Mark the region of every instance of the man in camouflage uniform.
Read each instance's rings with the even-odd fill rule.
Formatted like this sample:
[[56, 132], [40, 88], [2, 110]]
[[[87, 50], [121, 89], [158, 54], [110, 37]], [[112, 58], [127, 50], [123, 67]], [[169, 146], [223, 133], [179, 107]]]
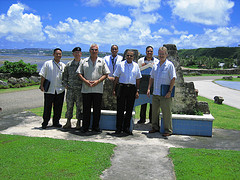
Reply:
[[68, 62], [64, 70], [63, 77], [63, 84], [67, 91], [66, 95], [67, 109], [65, 116], [67, 118], [67, 122], [66, 123], [63, 127], [65, 129], [71, 128], [71, 120], [73, 116], [73, 111], [74, 103], [76, 103], [76, 114], [77, 122], [76, 129], [80, 129], [80, 121], [82, 120], [83, 110], [82, 95], [81, 91], [82, 87], [82, 81], [79, 77], [77, 72], [76, 74], [76, 71], [80, 63], [81, 58], [82, 54], [81, 49], [80, 47], [75, 47], [72, 51], [74, 58], [75, 59], [69, 62]]

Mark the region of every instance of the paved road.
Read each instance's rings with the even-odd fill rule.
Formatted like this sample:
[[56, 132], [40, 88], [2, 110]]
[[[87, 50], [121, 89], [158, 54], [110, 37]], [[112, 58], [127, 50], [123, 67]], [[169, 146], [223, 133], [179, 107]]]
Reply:
[[240, 109], [240, 91], [224, 87], [212, 82], [213, 80], [223, 78], [220, 76], [210, 76], [204, 77], [186, 77], [184, 78], [186, 82], [194, 82], [195, 88], [198, 89], [199, 93], [199, 95], [213, 100], [215, 96], [222, 96], [224, 99], [223, 104], [224, 104]]
[[4, 115], [12, 114], [18, 112], [20, 112], [26, 109], [30, 109], [32, 108], [39, 107], [43, 106], [43, 93], [38, 89], [33, 89], [35, 90], [19, 91], [20, 92], [2, 93], [0, 95], [0, 107], [2, 108], [2, 112], [0, 113], [0, 117]]
[[39, 89], [35, 89], [35, 90], [22, 91], [9, 93], [4, 93], [0, 94], [0, 106], [2, 109], [2, 111], [0, 113], [0, 130], [6, 129], [7, 128], [11, 126], [14, 126], [22, 122], [22, 121], [19, 120], [14, 118], [7, 118], [9, 119], [5, 121], [2, 119], [6, 116], [10, 116], [13, 114], [24, 111], [24, 110], [43, 106], [43, 94]]

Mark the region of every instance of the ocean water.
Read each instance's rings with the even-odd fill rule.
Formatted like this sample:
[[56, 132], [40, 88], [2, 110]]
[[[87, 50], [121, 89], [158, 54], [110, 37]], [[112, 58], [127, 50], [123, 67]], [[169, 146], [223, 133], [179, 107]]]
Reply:
[[[35, 64], [37, 64], [37, 68], [39, 72], [40, 70], [43, 65], [45, 61], [53, 59], [53, 56], [36, 55], [30, 54], [5, 54], [1, 53], [0, 55], [0, 68], [3, 64], [1, 62], [6, 61], [13, 62], [17, 62], [21, 60], [22, 60], [26, 63]], [[64, 56], [61, 58], [61, 62], [63, 62], [65, 64], [70, 61], [74, 59], [73, 58], [72, 56]]]

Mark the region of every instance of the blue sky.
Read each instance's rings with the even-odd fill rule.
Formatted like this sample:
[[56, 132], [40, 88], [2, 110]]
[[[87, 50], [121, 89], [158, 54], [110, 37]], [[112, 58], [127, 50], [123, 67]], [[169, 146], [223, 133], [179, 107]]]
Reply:
[[131, 48], [138, 49], [141, 53], [145, 53], [145, 47], [151, 44], [154, 48], [155, 55], [158, 48], [164, 44], [176, 44], [178, 49], [186, 49], [207, 47], [230, 46], [232, 47], [240, 45], [240, 2], [237, 0], [87, 0], [4, 0], [0, 0], [0, 49], [29, 48], [52, 48], [59, 47], [65, 50], [71, 50], [76, 46], [82, 47], [83, 51], [88, 51], [90, 45], [93, 43], [99, 44], [100, 51], [109, 52], [111, 44], [117, 44], [119, 47], [119, 52], [123, 52], [127, 48]]

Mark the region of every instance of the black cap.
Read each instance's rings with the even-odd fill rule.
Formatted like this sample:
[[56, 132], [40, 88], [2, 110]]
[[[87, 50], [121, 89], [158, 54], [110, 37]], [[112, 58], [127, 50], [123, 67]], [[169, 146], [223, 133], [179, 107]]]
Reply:
[[76, 47], [71, 51], [73, 52], [77, 51], [81, 51], [81, 48], [80, 47]]

